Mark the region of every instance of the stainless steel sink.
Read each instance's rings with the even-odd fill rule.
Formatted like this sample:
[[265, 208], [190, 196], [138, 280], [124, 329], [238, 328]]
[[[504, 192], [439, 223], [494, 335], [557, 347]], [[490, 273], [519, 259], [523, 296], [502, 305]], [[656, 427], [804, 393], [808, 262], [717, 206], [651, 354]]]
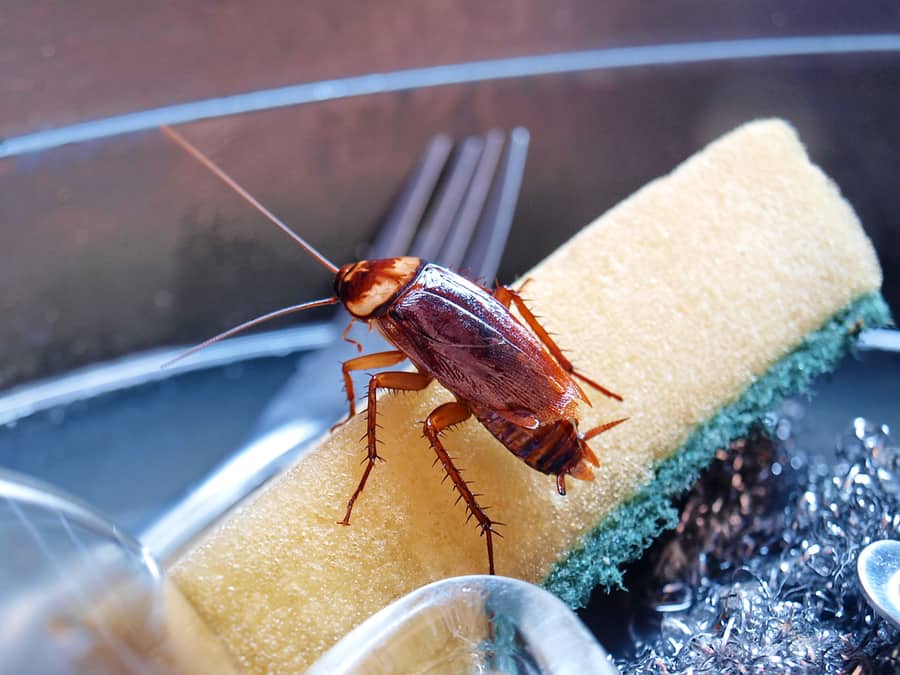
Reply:
[[[193, 343], [251, 316], [317, 296], [331, 281], [147, 124], [135, 131], [37, 147], [19, 143], [24, 138], [54, 139], [53, 132], [98, 119], [121, 123], [150, 111], [152, 120], [185, 123], [193, 139], [234, 174], [262, 201], [339, 262], [360, 254], [428, 137], [441, 130], [457, 137], [495, 127], [527, 126], [532, 132], [531, 156], [500, 280], [516, 277], [597, 216], [722, 133], [750, 119], [779, 115], [796, 125], [814, 161], [835, 179], [864, 222], [885, 269], [885, 297], [900, 314], [900, 190], [900, 35], [881, 33], [897, 19], [895, 8], [839, 10], [834, 2], [792, 15], [772, 1], [727, 10], [712, 2], [683, 17], [641, 16], [636, 3], [605, 3], [589, 10], [574, 0], [547, 4], [524, 2], [515, 22], [460, 7], [445, 12], [409, 2], [403, 26], [363, 11], [342, 17], [340, 4], [324, 3], [313, 31], [300, 8], [286, 2], [272, 19], [238, 7], [231, 18], [185, 7], [175, 25], [143, 9], [139, 21], [125, 21], [100, 7], [93, 13], [61, 9], [52, 22], [29, 2], [0, 17], [0, 38], [15, 24], [35, 45], [15, 36], [0, 40], [0, 61], [12, 63], [0, 80], [0, 168], [0, 466], [39, 477], [85, 499], [132, 532], [140, 532], [254, 435], [257, 418], [306, 352], [335, 338], [320, 314], [303, 325], [219, 345], [189, 363], [160, 372], [172, 345]], [[900, 428], [900, 358], [895, 354], [863, 352], [814, 386], [801, 435], [821, 448], [859, 415]], [[341, 95], [332, 78], [472, 61], [473, 76], [440, 86], [372, 87], [368, 95]], [[259, 100], [295, 85], [309, 86], [320, 100], [305, 105], [258, 105], [252, 113], [225, 115], [230, 94]], [[180, 104], [215, 102], [219, 113], [192, 124]], [[134, 40], [135, 27], [156, 31], [160, 42]], [[521, 57], [538, 55], [537, 68], [523, 74]], [[107, 48], [134, 57], [135, 64], [108, 58]], [[231, 42], [210, 37], [215, 28], [227, 31]], [[855, 34], [856, 50], [837, 34]], [[208, 50], [220, 59], [204, 70]], [[340, 386], [337, 368], [334, 379], [314, 386]]]

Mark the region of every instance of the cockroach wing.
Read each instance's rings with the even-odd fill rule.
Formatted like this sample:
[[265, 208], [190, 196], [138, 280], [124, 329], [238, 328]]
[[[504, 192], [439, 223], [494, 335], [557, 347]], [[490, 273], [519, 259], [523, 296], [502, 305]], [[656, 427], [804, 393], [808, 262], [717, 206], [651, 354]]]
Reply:
[[445, 268], [430, 263], [424, 267], [415, 280], [391, 304], [383, 316], [376, 319], [379, 329], [424, 372], [431, 374], [445, 387], [459, 397], [493, 410], [513, 423], [527, 427], [556, 420], [572, 414], [579, 392], [571, 378], [545, 350], [537, 338], [488, 292]]

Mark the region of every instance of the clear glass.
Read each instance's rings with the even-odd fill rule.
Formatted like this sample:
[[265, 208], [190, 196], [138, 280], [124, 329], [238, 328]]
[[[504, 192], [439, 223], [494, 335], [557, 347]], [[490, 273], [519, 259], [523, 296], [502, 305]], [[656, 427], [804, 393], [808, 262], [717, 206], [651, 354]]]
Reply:
[[3, 549], [0, 564], [0, 674], [51, 673], [56, 675], [170, 672], [170, 652], [163, 621], [159, 569], [147, 550], [126, 533], [83, 504], [43, 483], [0, 469], [0, 539]]
[[350, 633], [313, 665], [309, 675], [365, 674], [370, 675], [405, 672], [435, 675], [442, 673], [503, 673], [527, 675], [576, 673], [617, 674], [607, 654], [581, 622], [558, 598], [534, 585], [504, 577], [477, 575], [443, 580], [418, 589], [377, 613]]

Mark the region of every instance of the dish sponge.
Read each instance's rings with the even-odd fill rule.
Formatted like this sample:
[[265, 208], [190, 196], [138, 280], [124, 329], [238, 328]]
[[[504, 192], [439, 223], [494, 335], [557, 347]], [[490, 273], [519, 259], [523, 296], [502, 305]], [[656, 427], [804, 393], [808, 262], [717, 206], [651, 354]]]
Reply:
[[[779, 399], [803, 389], [814, 376], [832, 369], [859, 330], [891, 321], [879, 291], [881, 275], [875, 253], [853, 212], [829, 179], [809, 161], [794, 131], [782, 121], [761, 121], [746, 125], [710, 145], [666, 177], [653, 182], [599, 219], [529, 273], [528, 302], [580, 369], [626, 398], [623, 404], [588, 391], [594, 405], [581, 411], [582, 430], [622, 416], [630, 420], [590, 441], [600, 462], [594, 482], [568, 481], [569, 495], [558, 496], [553, 478], [534, 471], [503, 448], [474, 420], [448, 433], [444, 441], [497, 519], [507, 523], [495, 545], [497, 573], [544, 584], [572, 605], [584, 604], [593, 586], [620, 582], [619, 566], [637, 556], [662, 529], [678, 521], [670, 500], [689, 486], [717, 449], [741, 434]], [[336, 525], [360, 476], [365, 416], [355, 417], [237, 509], [170, 570], [170, 578], [241, 669], [254, 672], [302, 670], [355, 625], [400, 596], [441, 577], [487, 572], [484, 543], [475, 527], [464, 527], [465, 511], [442, 480], [418, 421], [452, 396], [436, 384], [421, 393], [385, 396], [378, 406], [384, 456], [355, 507], [352, 527]]]

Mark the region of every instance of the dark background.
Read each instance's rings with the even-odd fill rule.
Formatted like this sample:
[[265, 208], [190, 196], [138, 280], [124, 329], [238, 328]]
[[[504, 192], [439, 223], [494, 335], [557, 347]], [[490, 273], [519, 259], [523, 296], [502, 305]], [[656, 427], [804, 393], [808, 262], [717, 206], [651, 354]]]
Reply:
[[[894, 309], [900, 308], [900, 248], [896, 245], [900, 209], [900, 52], [817, 55], [606, 70], [476, 83], [331, 101], [186, 124], [181, 130], [263, 201], [339, 264], [358, 256], [430, 136], [443, 130], [456, 136], [524, 124], [532, 131], [532, 147], [514, 228], [500, 276], [507, 281], [524, 271], [589, 221], [723, 132], [754, 118], [779, 115], [796, 124], [814, 160], [825, 168], [855, 206], [879, 251], [886, 277], [885, 293]], [[692, 2], [670, 3], [616, 2], [239, 2], [153, 3], [108, 1], [6, 2], [0, 12], [0, 136], [8, 137], [170, 104], [322, 79], [412, 67], [563, 51], [701, 40], [898, 32], [900, 7], [894, 2]], [[330, 276], [155, 130], [0, 159], [0, 388], [155, 345], [194, 341], [253, 315], [329, 292]]]

